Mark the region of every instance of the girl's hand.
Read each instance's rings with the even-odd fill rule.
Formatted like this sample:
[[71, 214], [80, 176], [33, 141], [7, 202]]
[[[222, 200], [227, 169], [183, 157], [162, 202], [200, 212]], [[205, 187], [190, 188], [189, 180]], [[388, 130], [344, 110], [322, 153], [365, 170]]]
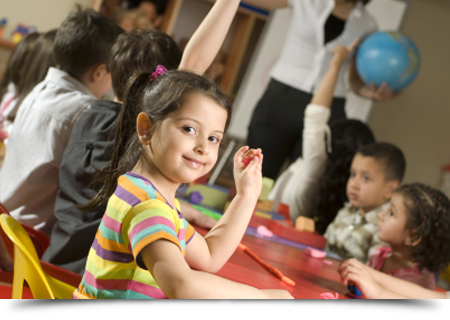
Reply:
[[341, 282], [345, 285], [348, 285], [350, 281], [350, 283], [354, 283], [362, 293], [363, 297], [367, 299], [376, 299], [380, 297], [380, 293], [382, 290], [381, 286], [375, 281], [371, 274], [370, 270], [371, 268], [363, 264], [355, 259], [348, 259], [341, 263], [338, 269], [341, 278]]
[[388, 88], [386, 83], [384, 82], [378, 87], [380, 88], [376, 88], [374, 83], [372, 82], [371, 82], [369, 87], [365, 86], [361, 88], [361, 96], [371, 99], [375, 101], [387, 101], [397, 97], [398, 96], [402, 94], [402, 92], [401, 91], [397, 92], [394, 93], [390, 88]]
[[[261, 149], [251, 149], [250, 151], [248, 146], [244, 146], [237, 151], [234, 158], [234, 174], [236, 189], [237, 194], [242, 195], [249, 196], [257, 199], [261, 193], [262, 183], [262, 172], [261, 174], [263, 155]], [[244, 162], [244, 153], [246, 158], [248, 157], [252, 159], [247, 166]]]
[[334, 48], [333, 51], [333, 55], [332, 59], [330, 63], [330, 68], [335, 67], [339, 69], [340, 69], [358, 43], [360, 39], [355, 39], [347, 48], [343, 45], [339, 45]]

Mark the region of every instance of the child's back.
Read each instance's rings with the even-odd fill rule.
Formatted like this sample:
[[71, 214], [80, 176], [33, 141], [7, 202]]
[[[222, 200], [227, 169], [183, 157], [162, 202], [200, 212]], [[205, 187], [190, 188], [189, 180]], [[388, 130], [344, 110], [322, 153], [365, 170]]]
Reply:
[[24, 100], [16, 117], [14, 129], [10, 136], [8, 152], [0, 172], [0, 200], [16, 219], [42, 230], [49, 234], [54, 222], [53, 212], [56, 193], [58, 189], [58, 173], [62, 155], [69, 139], [74, 122], [90, 105], [94, 99], [104, 94], [111, 86], [107, 64], [109, 58], [111, 47], [122, 30], [107, 18], [91, 10], [72, 12], [58, 30], [55, 40], [55, 58], [59, 69], [51, 68], [43, 82], [37, 85]]

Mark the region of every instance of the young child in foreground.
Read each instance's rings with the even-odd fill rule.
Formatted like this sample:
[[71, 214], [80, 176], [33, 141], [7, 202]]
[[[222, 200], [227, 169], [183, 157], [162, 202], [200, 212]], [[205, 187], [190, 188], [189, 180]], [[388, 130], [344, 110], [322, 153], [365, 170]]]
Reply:
[[[376, 279], [379, 271], [397, 278], [412, 282], [429, 289], [435, 289], [435, 280], [433, 272], [441, 272], [450, 262], [450, 201], [442, 192], [422, 184], [417, 183], [409, 185], [405, 185], [396, 190], [392, 197], [388, 210], [380, 214], [380, 218], [378, 234], [379, 238], [389, 244], [392, 248], [381, 247], [374, 251], [367, 264], [369, 273]], [[357, 268], [362, 268], [353, 262], [344, 262], [340, 269], [341, 275], [344, 279], [353, 269], [353, 265]], [[383, 284], [377, 281], [382, 288]]]
[[[115, 101], [100, 99], [94, 101], [90, 109], [83, 113], [74, 125], [69, 141], [62, 158], [59, 173], [59, 190], [56, 197], [54, 214], [57, 221], [53, 227], [49, 246], [42, 257], [43, 260], [83, 275], [88, 254], [106, 208], [106, 202], [97, 207], [82, 211], [79, 208], [85, 205], [101, 190], [102, 183], [95, 178], [102, 174], [97, 169], [107, 170], [109, 162], [111, 161], [118, 116], [124, 97], [127, 79], [140, 72], [153, 72], [159, 64], [169, 69], [181, 68], [202, 75], [207, 70], [220, 48], [227, 33], [240, 2], [239, 0], [217, 0], [193, 35], [183, 53], [169, 34], [154, 30], [137, 30], [121, 33], [113, 46], [109, 63]], [[211, 229], [217, 221], [201, 213], [183, 200], [180, 204], [182, 214], [188, 222], [204, 228]], [[73, 159], [84, 159], [81, 161], [73, 161]]]
[[154, 73], [143, 73], [132, 78], [125, 91], [110, 169], [102, 189], [90, 204], [94, 206], [109, 199], [106, 211], [89, 254], [83, 279], [79, 287], [74, 293], [74, 298], [116, 298], [133, 299], [156, 298], [204, 299], [273, 298], [293, 298], [286, 290], [262, 290], [230, 281], [210, 274], [219, 271], [235, 250], [242, 238], [250, 219], [262, 186], [261, 168], [263, 156], [260, 149], [248, 151], [252, 159], [246, 168], [242, 157], [249, 147], [242, 147], [234, 156], [234, 172], [237, 194], [222, 218], [204, 238], [196, 233], [181, 215], [175, 195], [180, 183], [188, 183], [202, 176], [211, 170], [217, 160], [220, 142], [223, 138], [230, 119], [231, 111], [230, 103], [214, 83], [196, 74], [179, 70], [166, 72], [160, 65]]
[[355, 258], [363, 262], [367, 261], [368, 257], [375, 248], [385, 244], [378, 239], [377, 235], [379, 218], [378, 214], [388, 208], [390, 199], [394, 191], [399, 187], [404, 175], [406, 163], [402, 151], [394, 145], [387, 143], [373, 143], [359, 148], [351, 164], [350, 175], [347, 185], [347, 194], [349, 201], [338, 213], [335, 219], [328, 227], [324, 235], [327, 240], [326, 249], [335, 252], [343, 258]]

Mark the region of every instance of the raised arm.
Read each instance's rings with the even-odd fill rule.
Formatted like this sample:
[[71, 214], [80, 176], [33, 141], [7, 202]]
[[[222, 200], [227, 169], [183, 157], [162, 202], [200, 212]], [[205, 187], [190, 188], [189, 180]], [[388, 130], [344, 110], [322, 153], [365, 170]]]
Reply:
[[327, 72], [324, 76], [311, 101], [311, 104], [316, 104], [331, 108], [332, 103], [333, 99], [333, 95], [340, 71], [342, 66], [360, 39], [356, 39], [347, 48], [342, 45], [336, 46], [333, 51], [333, 57], [330, 63], [329, 68]]
[[234, 17], [240, 2], [240, 0], [217, 0], [205, 18], [195, 32], [187, 44], [183, 54], [182, 60], [180, 64], [180, 69], [186, 69], [200, 75], [203, 75], [213, 61], [221, 47]]
[[262, 187], [262, 176], [261, 172], [262, 162], [262, 156], [260, 148], [256, 150], [252, 149], [246, 154], [253, 158], [246, 168], [242, 158], [248, 147], [242, 147], [236, 154], [234, 158], [234, 173], [236, 184], [237, 193], [224, 215], [204, 238], [195, 236], [191, 240], [186, 248], [186, 260], [190, 266], [196, 269], [209, 272], [216, 272], [221, 269], [226, 262], [236, 249], [242, 238], [247, 227], [253, 212]]

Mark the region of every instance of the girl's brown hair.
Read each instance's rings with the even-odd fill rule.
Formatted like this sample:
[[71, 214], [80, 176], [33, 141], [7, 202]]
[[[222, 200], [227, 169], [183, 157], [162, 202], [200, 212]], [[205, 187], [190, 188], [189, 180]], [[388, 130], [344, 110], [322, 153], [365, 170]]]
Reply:
[[413, 254], [414, 262], [419, 263], [419, 269], [425, 268], [432, 272], [439, 272], [450, 264], [450, 200], [440, 191], [420, 183], [413, 183], [415, 184], [404, 185], [397, 189], [396, 193], [402, 195], [407, 213], [407, 228], [413, 230], [413, 235], [412, 242], [419, 240], [419, 243], [413, 247]]
[[101, 171], [103, 186], [95, 197], [86, 205], [79, 209], [84, 210], [91, 210], [99, 206], [112, 195], [116, 187], [119, 176], [131, 170], [140, 160], [144, 164], [149, 162], [146, 152], [142, 152], [142, 147], [136, 129], [136, 120], [139, 113], [145, 112], [152, 121], [153, 125], [149, 132], [151, 137], [159, 128], [163, 119], [182, 105], [185, 98], [191, 94], [199, 94], [207, 97], [226, 109], [227, 113], [227, 119], [225, 127], [226, 132], [231, 116], [231, 105], [228, 99], [216, 84], [206, 78], [187, 71], [172, 70], [150, 81], [151, 73], [146, 72], [133, 76], [128, 82], [124, 94], [125, 98], [118, 117], [118, 124], [112, 158], [108, 170]]

